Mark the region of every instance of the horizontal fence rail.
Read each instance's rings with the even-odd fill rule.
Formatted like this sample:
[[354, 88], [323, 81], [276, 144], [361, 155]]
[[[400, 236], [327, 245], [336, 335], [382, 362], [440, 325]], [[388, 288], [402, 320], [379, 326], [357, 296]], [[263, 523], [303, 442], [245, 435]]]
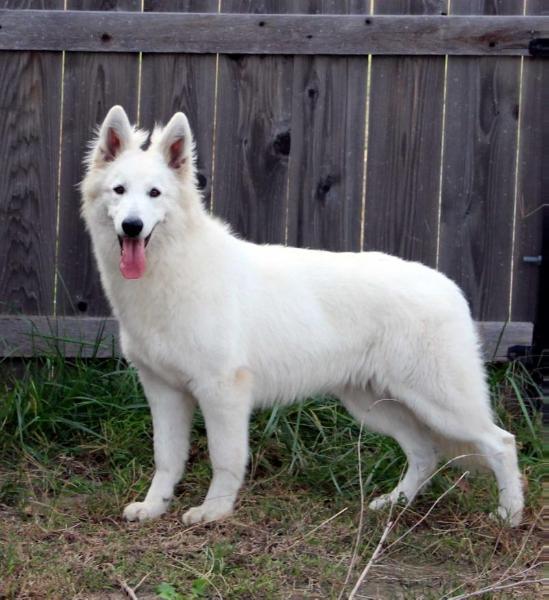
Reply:
[[532, 40], [549, 37], [549, 16], [394, 16], [271, 14], [159, 13], [40, 10], [0, 10], [0, 49], [87, 52], [114, 52], [320, 55], [504, 55], [513, 56], [528, 55]]
[[[118, 356], [120, 352], [118, 337], [118, 324], [114, 318], [36, 317], [0, 316], [0, 355], [6, 356], [31, 357], [45, 354], [49, 355], [60, 352], [67, 357], [75, 356], [104, 358]], [[501, 361], [507, 359], [507, 350], [510, 346], [531, 344], [533, 324], [518, 322], [509, 323], [499, 322], [478, 322], [477, 329], [481, 340], [484, 358], [489, 361]]]

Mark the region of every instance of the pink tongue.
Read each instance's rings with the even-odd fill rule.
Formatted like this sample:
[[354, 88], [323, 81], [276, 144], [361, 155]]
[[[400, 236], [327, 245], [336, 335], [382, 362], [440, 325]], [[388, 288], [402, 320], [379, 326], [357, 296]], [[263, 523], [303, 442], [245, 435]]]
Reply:
[[120, 264], [120, 269], [123, 276], [127, 279], [137, 279], [143, 276], [146, 267], [145, 250], [145, 239], [122, 237], [122, 248]]

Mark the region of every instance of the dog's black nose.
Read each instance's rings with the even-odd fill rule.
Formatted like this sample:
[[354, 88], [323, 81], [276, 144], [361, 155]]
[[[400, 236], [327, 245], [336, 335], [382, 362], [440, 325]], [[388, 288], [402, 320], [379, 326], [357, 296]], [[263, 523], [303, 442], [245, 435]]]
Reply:
[[135, 237], [139, 235], [143, 228], [143, 222], [138, 218], [127, 218], [122, 223], [122, 228], [125, 234], [130, 237]]

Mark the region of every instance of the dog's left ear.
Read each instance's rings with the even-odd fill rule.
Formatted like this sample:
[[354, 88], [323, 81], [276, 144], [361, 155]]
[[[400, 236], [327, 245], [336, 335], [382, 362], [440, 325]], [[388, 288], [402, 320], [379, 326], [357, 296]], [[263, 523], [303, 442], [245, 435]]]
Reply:
[[191, 130], [186, 116], [182, 112], [177, 112], [170, 120], [163, 130], [157, 147], [164, 157], [169, 167], [175, 171], [180, 177], [184, 177], [193, 172], [194, 166], [193, 162], [194, 142]]

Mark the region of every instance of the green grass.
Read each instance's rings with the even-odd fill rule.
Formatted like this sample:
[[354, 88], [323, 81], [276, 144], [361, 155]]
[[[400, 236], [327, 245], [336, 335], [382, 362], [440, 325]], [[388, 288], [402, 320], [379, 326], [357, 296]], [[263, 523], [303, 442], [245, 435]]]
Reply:
[[[347, 595], [374, 551], [389, 518], [397, 521], [361, 590], [363, 596], [386, 598], [441, 598], [483, 588], [502, 580], [506, 584], [535, 578], [535, 571], [524, 572], [534, 564], [541, 543], [532, 527], [540, 507], [542, 460], [540, 416], [530, 404], [525, 390], [533, 388], [528, 374], [518, 362], [490, 368], [490, 382], [497, 414], [503, 426], [517, 435], [522, 469], [528, 481], [528, 507], [523, 527], [510, 532], [486, 516], [498, 499], [492, 478], [481, 474], [464, 479], [448, 493], [461, 473], [446, 467], [434, 479], [431, 489], [410, 508], [397, 508], [393, 514], [360, 512], [361, 478], [365, 499], [393, 488], [403, 471], [406, 462], [398, 446], [389, 439], [361, 430], [334, 399], [323, 398], [255, 414], [252, 420], [250, 470], [235, 516], [221, 523], [184, 528], [179, 518], [185, 508], [199, 502], [206, 491], [210, 474], [204, 425], [199, 413], [195, 419], [189, 469], [170, 512], [162, 519], [141, 525], [123, 523], [120, 518], [123, 505], [146, 492], [152, 469], [152, 433], [149, 413], [134, 371], [118, 360], [67, 360], [54, 356], [26, 363], [18, 378], [5, 373], [0, 408], [0, 574], [0, 598], [121, 598], [124, 582], [133, 588], [144, 578], [137, 592], [139, 598], [337, 598], [344, 587]], [[533, 597], [534, 586], [526, 584], [507, 589], [501, 597]], [[440, 494], [448, 494], [433, 507]]]

